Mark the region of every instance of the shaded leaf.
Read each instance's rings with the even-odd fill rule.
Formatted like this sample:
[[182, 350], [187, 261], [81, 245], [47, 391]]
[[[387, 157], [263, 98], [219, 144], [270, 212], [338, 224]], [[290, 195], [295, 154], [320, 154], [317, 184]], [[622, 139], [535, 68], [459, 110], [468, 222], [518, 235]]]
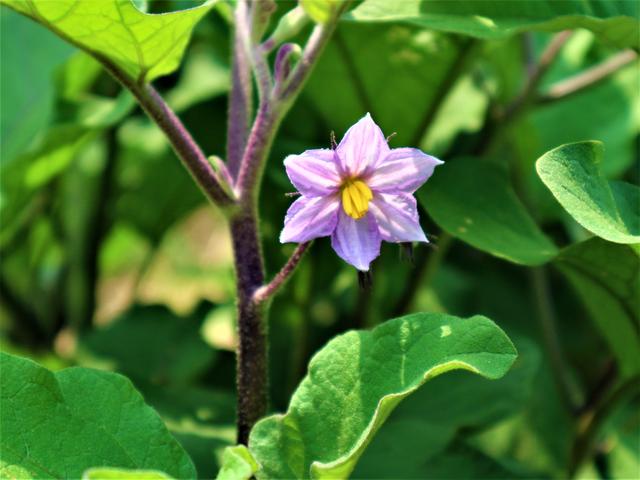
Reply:
[[480, 316], [464, 319], [442, 314], [414, 314], [384, 323], [372, 331], [351, 331], [334, 339], [313, 357], [309, 366], [309, 372], [294, 394], [287, 413], [266, 418], [257, 423], [250, 435], [250, 450], [262, 468], [256, 474], [257, 478], [343, 478], [348, 476], [370, 441], [394, 408], [407, 396], [414, 392], [427, 380], [452, 369], [465, 369], [490, 378], [498, 378], [505, 374], [516, 357], [516, 350], [504, 333], [491, 320]]
[[631, 246], [610, 243], [598, 238], [593, 238], [564, 249], [553, 264], [564, 273], [584, 303], [588, 311], [617, 358], [621, 373], [626, 376], [632, 375], [640, 370], [640, 305], [640, 253]]
[[1, 3], [33, 19], [76, 46], [90, 53], [102, 63], [112, 65], [136, 82], [149, 82], [158, 77], [172, 72], [178, 67], [192, 31], [199, 20], [213, 7], [215, 0], [211, 0], [198, 7], [182, 11], [159, 14], [146, 14], [137, 9], [131, 0], [105, 0], [101, 1], [81, 0], [59, 0], [43, 2], [26, 2], [22, 0], [1, 0]]
[[391, 2], [387, 0], [365, 0], [344, 18], [358, 21], [377, 22], [403, 21], [442, 31], [463, 34], [481, 38], [498, 38], [529, 30], [556, 31], [571, 29], [585, 28], [593, 31], [604, 41], [619, 47], [639, 46], [640, 24], [637, 19], [637, 6], [632, 2], [612, 2], [608, 0], [564, 1], [545, 0], [501, 2], [491, 1], [455, 2], [443, 0], [405, 0], [398, 2]]
[[[165, 307], [157, 306], [147, 306], [134, 308], [103, 329], [96, 329], [81, 339], [81, 344], [93, 356], [112, 364], [121, 372], [140, 379], [147, 379], [156, 384], [184, 384], [203, 372], [213, 361], [215, 353], [201, 338], [200, 327], [204, 316], [198, 311], [193, 316], [186, 318], [177, 317]], [[151, 337], [148, 332], [154, 332]]]
[[600, 169], [604, 148], [601, 142], [590, 141], [564, 145], [546, 153], [536, 161], [536, 168], [539, 176], [567, 212], [586, 229], [607, 240], [618, 243], [640, 243], [640, 187], [619, 181], [608, 182], [603, 176]]
[[3, 478], [80, 478], [85, 470], [96, 465], [106, 465], [131, 469], [161, 470], [177, 478], [193, 478], [196, 474], [193, 464], [182, 448], [169, 433], [157, 413], [145, 404], [141, 396], [126, 378], [116, 374], [83, 368], [69, 368], [53, 373], [27, 359], [0, 353], [1, 376], [0, 442], [3, 460], [0, 473]]
[[439, 226], [452, 235], [479, 249], [516, 263], [527, 265], [540, 265], [552, 259], [557, 253], [557, 248], [541, 231], [526, 210], [512, 189], [506, 172], [500, 165], [476, 158], [458, 158], [441, 165], [428, 183], [418, 193], [419, 200]]

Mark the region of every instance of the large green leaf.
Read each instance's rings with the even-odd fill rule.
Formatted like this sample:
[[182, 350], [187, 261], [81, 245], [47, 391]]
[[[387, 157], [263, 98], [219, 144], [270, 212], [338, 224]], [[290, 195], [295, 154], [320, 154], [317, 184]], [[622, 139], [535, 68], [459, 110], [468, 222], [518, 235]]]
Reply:
[[433, 177], [418, 194], [418, 198], [439, 226], [452, 235], [459, 238], [477, 248], [513, 262], [526, 265], [538, 265], [547, 262], [557, 254], [557, 248], [540, 230], [511, 188], [507, 174], [502, 166], [475, 158], [458, 158], [446, 163], [438, 169]]
[[395, 2], [387, 0], [366, 0], [348, 14], [344, 18], [360, 21], [370, 21], [379, 22], [400, 21], [409, 22], [433, 29], [485, 38], [496, 38], [528, 30], [558, 31], [568, 29], [586, 28], [591, 30], [603, 40], [619, 47], [638, 46], [640, 36], [640, 24], [637, 19], [638, 14], [636, 2], [601, 0], [576, 0], [560, 1], [550, 0], [496, 1], [484, 0], [471, 2], [444, 0], [404, 0]]
[[0, 443], [2, 458], [0, 465], [0, 478], [80, 478], [85, 470], [97, 465], [134, 469], [159, 470], [177, 478], [195, 478], [196, 472], [189, 457], [169, 433], [157, 413], [145, 404], [141, 396], [126, 378], [113, 373], [81, 368], [70, 368], [54, 373], [27, 359], [0, 353], [1, 378]]
[[100, 61], [112, 65], [137, 82], [149, 82], [155, 78], [172, 72], [177, 68], [190, 38], [192, 30], [201, 18], [213, 7], [215, 0], [210, 0], [201, 6], [182, 11], [160, 14], [146, 14], [137, 9], [132, 0], [51, 0], [44, 2], [17, 0], [0, 0], [0, 2], [40, 23], [76, 46], [90, 53]]
[[548, 152], [536, 161], [536, 168], [539, 176], [567, 212], [582, 226], [596, 235], [610, 241], [618, 243], [640, 243], [640, 187], [619, 181], [608, 182], [603, 176], [600, 169], [604, 148], [601, 142], [590, 141], [564, 145]]
[[346, 478], [373, 437], [395, 407], [428, 380], [449, 370], [465, 369], [490, 378], [498, 378], [504, 375], [516, 358], [515, 348], [503, 332], [491, 320], [480, 316], [464, 319], [442, 314], [415, 314], [386, 322], [372, 331], [352, 331], [335, 338], [310, 361], [309, 372], [294, 394], [286, 414], [268, 417], [257, 423], [250, 435], [249, 447], [261, 468], [256, 474], [257, 478]]
[[582, 300], [602, 334], [616, 355], [622, 375], [629, 376], [640, 370], [640, 298], [640, 254], [635, 247], [610, 243], [596, 237], [564, 249], [554, 263], [566, 276]]

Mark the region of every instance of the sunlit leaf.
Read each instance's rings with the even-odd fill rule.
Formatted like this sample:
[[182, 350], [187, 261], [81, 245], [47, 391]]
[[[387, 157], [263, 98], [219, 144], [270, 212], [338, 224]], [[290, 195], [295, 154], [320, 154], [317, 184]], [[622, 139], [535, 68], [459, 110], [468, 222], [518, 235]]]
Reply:
[[583, 28], [592, 30], [603, 40], [619, 47], [638, 46], [640, 35], [640, 24], [637, 19], [637, 5], [633, 2], [612, 2], [608, 0], [570, 1], [560, 1], [548, 0], [499, 2], [483, 0], [470, 2], [438, 0], [405, 0], [394, 2], [387, 0], [365, 0], [345, 17], [357, 21], [378, 22], [405, 21], [433, 29], [485, 38], [495, 38], [530, 30], [556, 31]]
[[592, 141], [564, 145], [548, 152], [536, 161], [536, 168], [539, 176], [567, 212], [582, 226], [596, 235], [610, 241], [618, 243], [640, 243], [640, 190], [638, 186], [619, 181], [608, 182], [601, 173], [600, 164], [603, 160], [604, 148], [601, 143]]
[[218, 480], [249, 480], [258, 471], [259, 467], [249, 451], [244, 445], [236, 445], [238, 446], [227, 447], [224, 452], [223, 459], [223, 463], [217, 477]]
[[414, 314], [384, 323], [372, 331], [351, 331], [334, 339], [311, 359], [309, 372], [294, 394], [286, 414], [272, 416], [262, 420], [252, 430], [249, 443], [250, 451], [262, 468], [256, 473], [257, 478], [344, 478], [348, 476], [372, 438], [396, 406], [428, 380], [449, 370], [464, 369], [491, 378], [499, 378], [509, 369], [516, 356], [516, 350], [504, 333], [491, 320], [480, 316], [464, 319], [442, 314]]
[[99, 465], [107, 465], [130, 469], [159, 470], [177, 478], [195, 478], [196, 473], [191, 461], [180, 445], [172, 438], [157, 413], [145, 404], [142, 397], [125, 377], [112, 373], [82, 368], [69, 368], [53, 373], [30, 360], [6, 354], [0, 353], [1, 376], [0, 443], [2, 454], [0, 474], [3, 478], [80, 478], [86, 469]]
[[172, 72], [177, 68], [190, 38], [191, 32], [200, 19], [212, 8], [216, 0], [211, 0], [198, 7], [182, 11], [159, 14], [146, 14], [137, 9], [132, 0], [51, 0], [44, 2], [29, 2], [22, 0], [1, 0], [2, 3], [19, 12], [30, 17], [66, 40], [91, 54], [104, 64], [112, 65], [136, 82], [149, 82], [155, 78]]
[[82, 480], [171, 480], [173, 478], [160, 471], [148, 470], [132, 470], [101, 467], [86, 470], [83, 475]]

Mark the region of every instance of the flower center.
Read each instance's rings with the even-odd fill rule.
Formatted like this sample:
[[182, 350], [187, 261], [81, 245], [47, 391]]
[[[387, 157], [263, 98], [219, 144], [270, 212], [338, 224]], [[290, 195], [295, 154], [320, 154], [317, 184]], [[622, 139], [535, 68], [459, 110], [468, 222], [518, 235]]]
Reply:
[[357, 220], [361, 218], [367, 213], [369, 201], [374, 197], [370, 189], [362, 180], [356, 179], [348, 179], [342, 184], [341, 191], [342, 206], [346, 214]]

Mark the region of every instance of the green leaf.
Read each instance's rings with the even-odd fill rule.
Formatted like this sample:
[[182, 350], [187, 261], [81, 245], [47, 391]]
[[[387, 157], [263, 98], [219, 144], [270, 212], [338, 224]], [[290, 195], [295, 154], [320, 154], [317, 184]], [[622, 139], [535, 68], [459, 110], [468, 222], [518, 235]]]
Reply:
[[640, 35], [640, 24], [637, 19], [637, 5], [633, 2], [612, 2], [608, 0], [568, 1], [540, 0], [532, 1], [500, 2], [483, 0], [470, 2], [439, 0], [404, 0], [400, 2], [392, 2], [388, 0], [366, 0], [343, 18], [366, 22], [385, 22], [400, 21], [413, 23], [432, 29], [468, 35], [480, 38], [498, 38], [529, 30], [554, 31], [583, 28], [590, 29], [604, 41], [619, 47], [629, 47], [638, 46]]
[[438, 225], [450, 234], [479, 249], [513, 262], [525, 265], [540, 265], [552, 259], [557, 253], [557, 248], [540, 230], [528, 213], [512, 189], [505, 169], [499, 165], [476, 158], [457, 158], [439, 167], [424, 188], [418, 192], [418, 198]]
[[217, 477], [218, 480], [249, 480], [258, 471], [259, 466], [247, 448], [243, 445], [236, 445], [238, 446], [227, 447], [224, 452], [223, 457], [223, 463]]
[[346, 0], [299, 0], [300, 5], [308, 16], [315, 22], [321, 24], [327, 23], [331, 18], [335, 9], [339, 4], [344, 2]]
[[617, 358], [622, 376], [630, 376], [640, 371], [640, 313], [640, 255], [637, 249], [630, 246], [610, 243], [598, 238], [593, 238], [564, 249], [553, 263], [566, 276], [584, 303], [588, 311]]
[[619, 181], [608, 182], [603, 176], [600, 169], [604, 148], [601, 142], [590, 141], [564, 145], [546, 153], [536, 161], [536, 168], [539, 176], [567, 212], [582, 226], [596, 235], [610, 241], [617, 243], [640, 243], [640, 187]]
[[27, 359], [0, 353], [0, 365], [2, 372], [0, 383], [0, 443], [2, 454], [0, 478], [80, 478], [85, 470], [100, 464], [130, 469], [161, 470], [177, 478], [195, 478], [196, 472], [189, 457], [169, 433], [157, 413], [145, 404], [141, 396], [126, 378], [113, 373], [81, 368], [70, 368], [54, 373]]
[[[55, 70], [74, 51], [71, 47], [25, 18], [7, 9], [0, 9], [0, 37], [2, 45], [2, 54], [0, 58], [0, 68], [4, 73], [0, 87], [2, 106], [0, 110], [0, 162], [4, 165], [29, 146], [39, 133], [46, 128], [52, 117], [55, 92], [53, 86], [52, 77]], [[29, 45], [29, 54], [25, 55], [25, 45]]]
[[172, 72], [178, 67], [195, 25], [213, 6], [216, 0], [210, 0], [201, 6], [182, 11], [159, 14], [146, 14], [137, 9], [131, 0], [61, 0], [41, 2], [18, 0], [0, 0], [0, 2], [21, 13], [30, 17], [66, 40], [91, 54], [103, 64], [112, 65], [132, 80], [140, 83], [149, 82], [158, 77]]
[[119, 469], [103, 467], [99, 467], [97, 468], [92, 468], [84, 472], [82, 480], [172, 480], [173, 478], [160, 471], [150, 470], [135, 470]]
[[428, 380], [453, 369], [465, 369], [489, 378], [499, 378], [507, 372], [516, 357], [516, 350], [504, 333], [490, 320], [481, 316], [464, 319], [442, 314], [415, 314], [386, 322], [371, 331], [351, 331], [334, 339], [313, 357], [309, 366], [309, 372], [294, 394], [287, 413], [266, 418], [257, 423], [250, 435], [249, 449], [262, 468], [256, 474], [257, 478], [346, 478], [373, 437], [395, 407]]
[[[204, 316], [199, 310], [189, 318], [180, 318], [163, 306], [145, 306], [134, 308], [104, 328], [95, 330], [81, 339], [81, 346], [98, 359], [111, 364], [124, 374], [140, 379], [147, 379], [157, 384], [185, 384], [206, 370], [213, 361], [215, 351], [206, 344], [200, 334], [200, 326]], [[151, 338], [148, 332], [153, 332]]]

